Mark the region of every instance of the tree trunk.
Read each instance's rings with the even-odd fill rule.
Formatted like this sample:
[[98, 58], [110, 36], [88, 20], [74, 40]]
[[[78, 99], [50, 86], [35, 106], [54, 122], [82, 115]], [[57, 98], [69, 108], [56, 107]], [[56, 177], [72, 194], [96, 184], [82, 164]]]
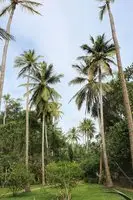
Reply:
[[[28, 173], [29, 169], [29, 76], [27, 79], [26, 94], [27, 92], [26, 99], [26, 139], [25, 137], [26, 141], [26, 147], [25, 151], [26, 149], [25, 154], [25, 163], [27, 171]], [[30, 185], [28, 184], [25, 188], [25, 192], [29, 192], [30, 190]]]
[[[5, 40], [5, 42], [3, 50], [2, 59], [1, 66], [0, 81], [0, 106], [1, 104], [2, 97], [4, 82], [5, 74], [6, 66], [7, 52], [8, 52], [9, 40]], [[6, 29], [7, 33], [11, 34], [10, 33], [10, 30], [12, 21], [16, 6], [15, 5], [11, 12], [9, 18]]]
[[122, 89], [124, 101], [125, 111], [127, 116], [128, 126], [129, 133], [130, 145], [131, 154], [132, 164], [132, 169], [133, 167], [133, 121], [131, 109], [128, 93], [125, 79], [123, 71], [121, 58], [120, 51], [119, 43], [117, 37], [115, 25], [113, 16], [111, 10], [109, 2], [107, 2], [107, 6], [110, 22], [111, 27], [112, 35], [116, 50], [116, 54], [118, 69], [120, 77]]
[[44, 140], [45, 126], [45, 115], [43, 112], [42, 126], [42, 183], [43, 187], [45, 184], [45, 169], [44, 156]]
[[[98, 183], [101, 184], [102, 183], [102, 179], [103, 167], [103, 156], [102, 145], [101, 138], [100, 140], [100, 153], [99, 166], [99, 178]], [[100, 119], [99, 106], [98, 107], [97, 111], [98, 115], [98, 119], [99, 131], [100, 131], [102, 131], [100, 129], [100, 122], [101, 124]], [[100, 136], [101, 134], [101, 132], [100, 132]]]
[[111, 187], [113, 186], [113, 182], [112, 181], [109, 167], [107, 154], [106, 147], [105, 136], [104, 129], [104, 125], [103, 110], [103, 92], [102, 88], [101, 73], [101, 69], [99, 69], [99, 76], [100, 92], [100, 96], [99, 100], [100, 104], [100, 129], [102, 141], [102, 146], [103, 154], [104, 164], [106, 176], [106, 181], [107, 187]]
[[[47, 123], [45, 121], [45, 138], [46, 150], [46, 154], [48, 159], [48, 151], [49, 145], [48, 144], [48, 140], [47, 127]], [[45, 118], [45, 120], [46, 120], [46, 119]]]
[[26, 99], [26, 156], [25, 158], [26, 168], [28, 172], [28, 168], [29, 162], [28, 163], [29, 159], [29, 76], [27, 79], [26, 94], [27, 92]]
[[99, 169], [99, 178], [98, 183], [101, 184], [102, 182], [103, 166], [103, 155], [102, 146], [101, 144], [100, 151], [100, 156]]

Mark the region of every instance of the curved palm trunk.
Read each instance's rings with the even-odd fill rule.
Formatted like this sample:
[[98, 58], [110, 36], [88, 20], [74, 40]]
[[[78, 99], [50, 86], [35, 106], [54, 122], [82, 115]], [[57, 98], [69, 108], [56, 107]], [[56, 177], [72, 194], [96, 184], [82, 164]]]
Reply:
[[129, 133], [130, 143], [131, 156], [132, 162], [132, 169], [133, 167], [133, 121], [131, 109], [130, 104], [127, 88], [125, 79], [123, 71], [121, 57], [120, 53], [120, 49], [117, 37], [115, 25], [113, 16], [111, 10], [109, 2], [107, 2], [108, 13], [109, 15], [110, 23], [111, 27], [112, 35], [116, 50], [116, 55], [118, 68], [120, 76], [121, 83], [122, 87], [123, 96], [124, 100], [124, 104], [127, 117]]
[[107, 187], [111, 187], [113, 186], [113, 182], [112, 181], [109, 167], [107, 154], [106, 145], [105, 139], [104, 126], [103, 111], [103, 92], [102, 88], [101, 75], [101, 68], [99, 71], [99, 75], [100, 91], [100, 96], [99, 100], [100, 104], [100, 129], [102, 141], [102, 146], [103, 154], [104, 164], [106, 176], [106, 181]]
[[[7, 52], [8, 52], [9, 40], [5, 40], [5, 44], [3, 50], [2, 59], [1, 66], [0, 81], [0, 106], [1, 104], [2, 97], [4, 82], [5, 74], [6, 66]], [[10, 30], [12, 21], [16, 6], [15, 5], [11, 12], [9, 18], [7, 25], [6, 32], [10, 34]]]
[[44, 141], [45, 127], [45, 115], [43, 112], [42, 126], [42, 184], [44, 187], [45, 183], [45, 169], [44, 156]]

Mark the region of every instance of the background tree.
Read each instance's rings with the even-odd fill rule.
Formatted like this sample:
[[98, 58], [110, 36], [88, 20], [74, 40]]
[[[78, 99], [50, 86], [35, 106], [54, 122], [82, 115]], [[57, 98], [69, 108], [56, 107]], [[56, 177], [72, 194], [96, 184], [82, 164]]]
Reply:
[[[90, 82], [95, 79], [97, 80], [99, 84], [98, 89], [98, 98], [99, 100], [96, 99], [95, 101], [96, 103], [99, 102], [100, 114], [100, 131], [102, 138], [102, 142], [103, 154], [105, 169], [106, 174], [107, 186], [112, 187], [113, 184], [111, 178], [109, 167], [107, 154], [106, 149], [105, 137], [104, 128], [103, 109], [103, 93], [102, 74], [106, 74], [105, 73], [108, 75], [112, 73], [110, 65], [113, 64], [115, 64], [113, 58], [114, 52], [115, 54], [115, 49], [114, 45], [110, 43], [110, 40], [106, 41], [105, 34], [104, 34], [100, 36], [95, 37], [97, 38], [95, 40], [91, 35], [90, 39], [91, 43], [91, 47], [86, 44], [82, 45], [81, 49], [82, 48], [87, 54], [86, 56], [83, 56], [79, 58], [85, 61], [86, 61], [86, 68], [83, 68], [87, 71], [88, 75], [88, 79]], [[84, 99], [86, 95], [85, 88], [84, 88], [81, 94], [83, 99]], [[76, 78], [74, 81], [73, 79], [71, 83], [75, 83], [78, 81], [79, 83], [79, 79]], [[82, 102], [84, 101], [79, 101], [79, 105], [82, 105]], [[80, 80], [81, 84], [84, 80], [85, 79]], [[79, 71], [79, 66], [78, 69]]]
[[78, 128], [80, 133], [83, 135], [86, 147], [87, 151], [89, 149], [89, 145], [91, 141], [91, 140], [93, 137], [96, 130], [95, 131], [95, 126], [92, 120], [90, 119], [84, 119], [84, 120], [80, 122], [80, 124]]
[[20, 69], [18, 76], [18, 77], [27, 78], [27, 82], [25, 86], [26, 86], [26, 149], [25, 162], [27, 170], [28, 172], [28, 167], [29, 151], [29, 97], [30, 83], [30, 79], [29, 75], [33, 73], [37, 70], [38, 63], [36, 62], [39, 60], [40, 56], [37, 56], [34, 50], [30, 50], [28, 51], [24, 51], [24, 53], [20, 55], [20, 56], [15, 59], [15, 67]]
[[33, 75], [34, 76], [29, 75], [28, 77], [34, 82], [32, 83], [31, 84], [31, 88], [32, 87], [30, 91], [32, 92], [31, 103], [33, 105], [35, 105], [38, 113], [38, 116], [42, 115], [42, 182], [43, 186], [45, 184], [44, 171], [44, 134], [45, 132], [46, 146], [47, 151], [48, 153], [48, 149], [47, 130], [46, 118], [48, 111], [48, 107], [49, 101], [56, 101], [60, 96], [57, 91], [53, 88], [51, 86], [56, 84], [59, 83], [63, 75], [61, 74], [58, 75], [54, 74], [53, 69], [53, 65], [47, 65], [47, 63], [45, 62], [41, 62], [38, 69]]

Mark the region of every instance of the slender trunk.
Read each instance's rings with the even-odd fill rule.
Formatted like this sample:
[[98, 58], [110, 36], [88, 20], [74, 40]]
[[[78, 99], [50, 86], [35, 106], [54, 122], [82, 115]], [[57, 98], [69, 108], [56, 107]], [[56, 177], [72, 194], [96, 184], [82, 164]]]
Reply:
[[[45, 138], [46, 150], [46, 154], [48, 159], [48, 151], [49, 145], [48, 144], [48, 140], [47, 127], [47, 123], [45, 121]], [[45, 120], [46, 120], [46, 119], [45, 118]]]
[[120, 51], [119, 43], [117, 37], [115, 25], [114, 19], [112, 14], [109, 2], [107, 2], [107, 6], [110, 22], [111, 27], [112, 35], [116, 50], [116, 55], [118, 68], [121, 82], [123, 95], [125, 110], [127, 116], [128, 126], [129, 133], [130, 145], [131, 154], [132, 164], [132, 169], [133, 167], [133, 121], [131, 109], [128, 93], [127, 87], [123, 71], [121, 58]]
[[102, 88], [101, 73], [101, 69], [99, 69], [99, 75], [100, 91], [100, 96], [99, 100], [100, 104], [100, 129], [102, 141], [102, 146], [103, 154], [104, 164], [106, 176], [106, 181], [107, 187], [111, 187], [113, 186], [113, 182], [112, 181], [109, 167], [107, 154], [106, 145], [105, 139], [104, 126], [103, 111], [103, 92]]
[[45, 183], [45, 169], [44, 156], [44, 141], [45, 127], [45, 115], [43, 112], [42, 126], [42, 184], [44, 187]]
[[100, 156], [99, 169], [99, 178], [98, 183], [101, 184], [102, 182], [103, 166], [103, 157], [102, 146], [100, 149]]
[[[26, 99], [26, 135], [25, 140], [26, 144], [25, 155], [25, 163], [27, 171], [28, 173], [29, 169], [29, 76], [27, 79], [26, 94], [27, 92]], [[28, 183], [25, 188], [25, 192], [30, 192], [30, 186]]]
[[[5, 74], [6, 66], [7, 52], [8, 52], [9, 40], [5, 40], [5, 42], [3, 50], [2, 59], [1, 66], [0, 81], [0, 106], [1, 104], [2, 97], [4, 82]], [[9, 18], [6, 29], [7, 33], [11, 34], [10, 33], [10, 30], [12, 21], [16, 6], [15, 5], [11, 12]]]
[[27, 79], [26, 94], [27, 92], [26, 99], [26, 150], [25, 154], [26, 153], [25, 157], [25, 161], [27, 172], [28, 170], [29, 165], [28, 167], [29, 163], [29, 76]]
[[[102, 145], [101, 138], [100, 141], [100, 153], [99, 166], [99, 178], [98, 183], [101, 184], [102, 180], [103, 166], [103, 156]], [[101, 124], [100, 119], [99, 106], [98, 107], [97, 111], [98, 115], [98, 120], [99, 130], [100, 136], [101, 134], [101, 133], [100, 130], [101, 132], [100, 127], [100, 122]]]

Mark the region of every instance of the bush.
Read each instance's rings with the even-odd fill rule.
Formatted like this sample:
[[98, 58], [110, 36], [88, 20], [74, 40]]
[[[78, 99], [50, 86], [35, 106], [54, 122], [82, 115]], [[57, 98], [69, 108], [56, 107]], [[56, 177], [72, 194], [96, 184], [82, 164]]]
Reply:
[[70, 200], [71, 198], [71, 190], [76, 184], [78, 180], [80, 180], [82, 173], [81, 169], [77, 163], [73, 162], [57, 162], [59, 163], [52, 162], [54, 163], [50, 163], [47, 167], [47, 177], [50, 184], [53, 184], [61, 188], [60, 194], [58, 199], [66, 200]]
[[33, 175], [32, 175], [28, 172], [27, 171], [24, 165], [20, 164], [15, 164], [11, 169], [11, 171], [8, 178], [8, 186], [11, 191], [12, 191], [14, 197], [16, 195], [18, 191], [24, 189], [29, 183], [33, 182], [34, 178], [33, 180]]
[[87, 182], [92, 183], [96, 183], [98, 182], [98, 178], [96, 174], [98, 173], [99, 169], [99, 157], [96, 155], [92, 155], [92, 156], [90, 155], [89, 159], [87, 159], [81, 162], [81, 168], [83, 171], [84, 172], [83, 177], [86, 183]]

